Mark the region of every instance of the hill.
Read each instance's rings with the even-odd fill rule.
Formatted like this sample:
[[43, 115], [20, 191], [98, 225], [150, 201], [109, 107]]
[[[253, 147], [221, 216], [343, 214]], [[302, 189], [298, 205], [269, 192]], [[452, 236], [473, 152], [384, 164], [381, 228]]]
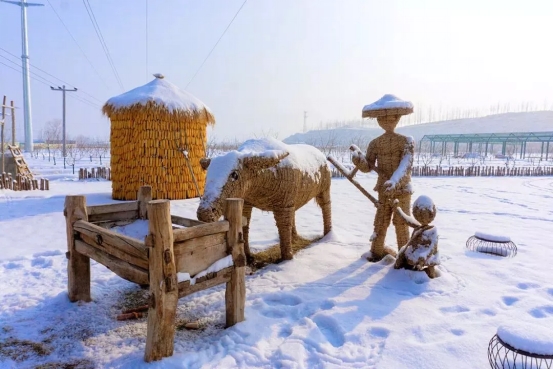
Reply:
[[[508, 113], [492, 115], [482, 117], [433, 122], [397, 128], [398, 133], [414, 137], [417, 142], [426, 134], [456, 134], [479, 133], [497, 133], [543, 131], [553, 131], [553, 111], [538, 111], [534, 112]], [[283, 142], [290, 143], [324, 144], [331, 141], [336, 145], [347, 145], [351, 143], [365, 142], [381, 134], [383, 130], [379, 128], [359, 127], [343, 128], [310, 131], [305, 133], [297, 133], [286, 138]]]

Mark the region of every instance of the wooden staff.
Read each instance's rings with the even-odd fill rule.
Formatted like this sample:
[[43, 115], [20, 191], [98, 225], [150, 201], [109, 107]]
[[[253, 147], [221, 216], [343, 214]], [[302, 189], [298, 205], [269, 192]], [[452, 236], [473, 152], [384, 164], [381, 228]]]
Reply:
[[355, 186], [377, 207], [379, 206], [378, 200], [373, 196], [356, 181], [353, 177], [358, 170], [358, 168], [355, 168], [350, 172], [340, 163], [331, 155], [327, 157], [327, 160], [333, 164], [336, 168], [339, 171]]

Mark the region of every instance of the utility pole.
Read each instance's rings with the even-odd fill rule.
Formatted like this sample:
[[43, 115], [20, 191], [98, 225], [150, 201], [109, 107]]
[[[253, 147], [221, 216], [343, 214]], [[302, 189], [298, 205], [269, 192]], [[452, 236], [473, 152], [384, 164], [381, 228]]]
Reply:
[[77, 88], [71, 89], [66, 89], [65, 85], [61, 86], [63, 87], [59, 87], [55, 88], [51, 86], [50, 87], [52, 90], [57, 91], [62, 91], [62, 97], [63, 95], [62, 101], [63, 119], [62, 117], [63, 125], [63, 157], [66, 158], [66, 92], [73, 92], [77, 91]]
[[307, 111], [304, 111], [304, 120], [303, 131], [304, 133], [307, 132], [307, 127], [306, 123], [307, 115]]
[[36, 6], [44, 6], [44, 4], [36, 3], [28, 3], [27, 0], [14, 1], [8, 0], [0, 0], [2, 2], [13, 4], [21, 7], [21, 19], [22, 41], [22, 68], [23, 80], [24, 114], [25, 142], [25, 152], [33, 152], [33, 137], [31, 111], [31, 95], [30, 86], [28, 45], [27, 26], [27, 7]]

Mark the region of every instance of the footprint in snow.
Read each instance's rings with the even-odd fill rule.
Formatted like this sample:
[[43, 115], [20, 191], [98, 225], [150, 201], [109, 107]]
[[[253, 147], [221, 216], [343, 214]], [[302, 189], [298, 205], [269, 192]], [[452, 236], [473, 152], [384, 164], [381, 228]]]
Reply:
[[453, 335], [457, 336], [461, 336], [465, 334], [465, 331], [461, 329], [451, 329], [450, 331]]
[[503, 303], [508, 306], [511, 306], [518, 301], [519, 301], [519, 298], [510, 296], [503, 296], [502, 299]]
[[496, 312], [494, 310], [490, 309], [486, 309], [488, 308], [480, 310], [480, 313], [490, 316], [495, 316], [496, 314]]
[[547, 305], [543, 306], [537, 307], [527, 312], [535, 318], [545, 318], [549, 316], [553, 315], [553, 306], [551, 305]]
[[46, 259], [42, 257], [37, 257], [39, 258], [36, 258], [31, 261], [31, 265], [34, 267], [45, 268], [51, 267], [53, 264], [53, 260], [51, 259]]
[[334, 318], [328, 316], [322, 315], [318, 315], [313, 318], [314, 323], [316, 324], [318, 328], [328, 341], [331, 345], [337, 348], [343, 346], [345, 342], [344, 332], [342, 328]]
[[386, 328], [380, 327], [371, 327], [369, 331], [369, 333], [373, 336], [381, 338], [386, 338], [389, 336], [390, 332], [390, 330]]
[[458, 305], [454, 305], [456, 306], [444, 307], [440, 308], [440, 311], [443, 313], [460, 313], [469, 312], [470, 310], [470, 309], [464, 306]]
[[282, 305], [287, 306], [295, 306], [301, 303], [302, 301], [300, 298], [294, 295], [290, 294], [272, 294], [264, 298], [264, 301], [267, 305], [274, 306]]
[[553, 297], [553, 288], [549, 288], [547, 291], [548, 294], [552, 297]]
[[540, 286], [539, 284], [528, 282], [530, 283], [521, 283], [517, 284], [517, 286], [519, 289], [526, 290], [535, 288], [539, 288]]

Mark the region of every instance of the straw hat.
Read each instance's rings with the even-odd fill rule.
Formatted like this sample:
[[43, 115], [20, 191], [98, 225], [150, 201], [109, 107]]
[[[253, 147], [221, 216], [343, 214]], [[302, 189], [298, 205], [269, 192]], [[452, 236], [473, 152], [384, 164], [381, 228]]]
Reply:
[[411, 102], [403, 100], [394, 95], [390, 94], [386, 94], [380, 99], [376, 101], [371, 104], [364, 106], [362, 112], [362, 118], [375, 118], [384, 116], [395, 115], [407, 115], [413, 113], [413, 105]]

